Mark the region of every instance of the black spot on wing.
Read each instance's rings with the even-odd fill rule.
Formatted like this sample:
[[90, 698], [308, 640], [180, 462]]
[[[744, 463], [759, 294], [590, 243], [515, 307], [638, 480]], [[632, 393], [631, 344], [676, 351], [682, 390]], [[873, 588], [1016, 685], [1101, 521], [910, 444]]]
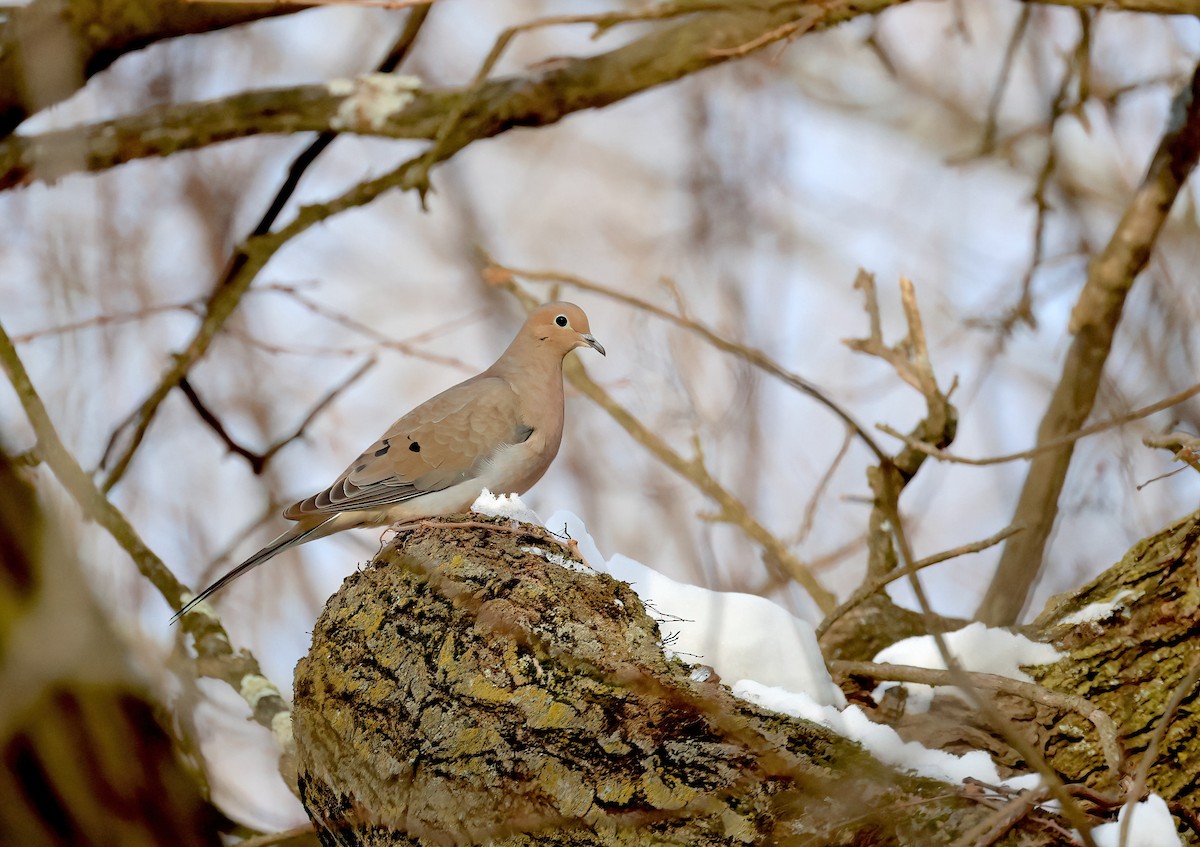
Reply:
[[380, 457], [387, 454], [390, 448], [390, 443], [388, 439], [384, 439], [382, 443], [383, 445], [380, 449], [376, 450], [374, 454], [375, 457]]
[[419, 442], [411, 442], [408, 449], [412, 452], [417, 453], [421, 452], [421, 448]]

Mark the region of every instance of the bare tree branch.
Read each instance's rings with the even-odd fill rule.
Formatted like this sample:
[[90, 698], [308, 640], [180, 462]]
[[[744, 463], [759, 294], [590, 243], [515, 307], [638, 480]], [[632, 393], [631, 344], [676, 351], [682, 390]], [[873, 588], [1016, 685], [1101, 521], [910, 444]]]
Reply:
[[[1034, 683], [1026, 682], [995, 674], [963, 671], [964, 675], [979, 689], [1011, 694], [1056, 708], [1073, 711], [1087, 719], [1095, 727], [1106, 764], [1114, 776], [1120, 772], [1121, 755], [1116, 726], [1112, 718], [1100, 708], [1081, 696], [1056, 692]], [[894, 664], [837, 660], [830, 663], [831, 672], [845, 675], [863, 676], [877, 680], [917, 683], [935, 686], [958, 686], [962, 680], [948, 670], [923, 668]]]
[[[1120, 416], [1096, 423], [1046, 442], [1028, 450], [993, 457], [977, 458], [964, 457], [946, 451], [912, 436], [906, 435], [885, 424], [877, 425], [879, 430], [903, 441], [911, 447], [942, 461], [977, 466], [986, 466], [1033, 458], [1043, 453], [1071, 444], [1080, 439], [1136, 421], [1184, 402], [1200, 394], [1200, 383], [1154, 403]], [[1152, 442], [1147, 438], [1147, 446], [1164, 447], [1166, 443]]]
[[[1126, 298], [1137, 276], [1149, 261], [1150, 253], [1178, 193], [1200, 157], [1200, 65], [1187, 88], [1179, 96], [1168, 127], [1143, 180], [1105, 249], [1093, 262], [1070, 321], [1073, 339], [1060, 377], [1038, 431], [1038, 446], [1077, 431], [1090, 415]], [[978, 610], [978, 618], [991, 625], [1006, 625], [1017, 621], [1041, 567], [1044, 549], [1057, 515], [1059, 498], [1073, 452], [1074, 441], [1034, 457], [1011, 523], [1025, 525], [1028, 530], [1007, 541], [996, 574]]]
[[[98, 171], [140, 158], [168, 155], [232, 139], [267, 133], [340, 130], [407, 139], [434, 139], [425, 164], [431, 168], [473, 141], [498, 135], [512, 128], [551, 125], [572, 112], [606, 106], [647, 90], [746, 54], [730, 51], [797, 19], [811, 22], [805, 31], [826, 29], [857, 16], [879, 12], [904, 0], [862, 0], [852, 3], [838, 1], [834, 6], [790, 1], [770, 6], [757, 5], [692, 7], [684, 21], [660, 26], [634, 42], [603, 54], [559, 61], [523, 76], [479, 82], [462, 89], [415, 90], [411, 101], [387, 114], [373, 114], [369, 120], [350, 119], [338, 112], [350, 98], [367, 96], [360, 90], [317, 85], [244, 93], [204, 103], [163, 106], [136, 115], [32, 137], [13, 137], [0, 145], [0, 188], [9, 188], [35, 180], [54, 179], [79, 170]], [[639, 17], [635, 15], [611, 15], [615, 22]]]
[[186, 377], [180, 381], [180, 387], [195, 411], [232, 453], [242, 456], [249, 464], [254, 474], [261, 475], [272, 458], [282, 449], [302, 436], [312, 421], [342, 393], [375, 365], [376, 359], [369, 359], [330, 391], [314, 406], [295, 430], [289, 435], [274, 442], [262, 452], [255, 452], [237, 442], [229, 433], [218, 417], [202, 400]]

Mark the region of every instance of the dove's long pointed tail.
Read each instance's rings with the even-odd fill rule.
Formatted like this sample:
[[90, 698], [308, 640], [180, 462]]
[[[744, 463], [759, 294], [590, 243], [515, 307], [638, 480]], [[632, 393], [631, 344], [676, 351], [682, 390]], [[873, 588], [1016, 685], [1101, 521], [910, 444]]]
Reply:
[[279, 536], [252, 556], [231, 570], [187, 602], [181, 608], [171, 619], [172, 625], [198, 604], [234, 580], [283, 551], [308, 541], [328, 534], [332, 529], [321, 530], [325, 528], [340, 516], [335, 514], [318, 524], [307, 526], [301, 524], [293, 527]]

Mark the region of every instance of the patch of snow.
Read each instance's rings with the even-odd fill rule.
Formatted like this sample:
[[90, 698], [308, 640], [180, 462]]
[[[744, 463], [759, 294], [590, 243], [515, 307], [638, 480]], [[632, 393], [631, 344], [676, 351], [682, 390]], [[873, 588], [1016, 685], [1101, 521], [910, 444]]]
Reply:
[[580, 518], [567, 511], [556, 511], [544, 524], [551, 532], [564, 532], [577, 541], [581, 555], [592, 567], [630, 584], [659, 623], [673, 654], [689, 662], [708, 664], [725, 680], [754, 679], [765, 685], [803, 692], [817, 703], [844, 706], [845, 697], [829, 676], [812, 628], [775, 603], [758, 596], [740, 593], [718, 592], [672, 580], [621, 554], [605, 559]]
[[[1049, 664], [1064, 658], [1052, 645], [1036, 642], [1006, 630], [990, 628], [977, 622], [943, 636], [948, 649], [965, 670], [995, 674], [1026, 682], [1034, 681], [1020, 667]], [[878, 653], [872, 661], [933, 669], [946, 669], [945, 663], [932, 636], [917, 636], [894, 643]], [[913, 683], [882, 682], [872, 694], [878, 702], [886, 690], [901, 684], [909, 691], [905, 709], [914, 712], [928, 711], [935, 690], [928, 685]], [[944, 692], [964, 696], [959, 688], [941, 687]]]
[[[1092, 829], [1091, 834], [1097, 847], [1178, 847], [1182, 844], [1175, 822], [1162, 798], [1152, 793], [1142, 802], [1123, 806], [1118, 815], [1118, 821], [1104, 824]], [[1132, 816], [1128, 830], [1128, 840], [1122, 845], [1120, 839], [1121, 824], [1127, 814]]]
[[351, 79], [335, 79], [326, 84], [327, 90], [333, 95], [343, 97], [336, 114], [330, 121], [331, 128], [358, 131], [380, 130], [390, 118], [401, 111], [415, 99], [415, 92], [420, 89], [421, 79], [415, 76], [380, 73], [367, 73]]
[[506, 518], [543, 527], [541, 519], [535, 512], [526, 506], [517, 494], [493, 494], [485, 488], [471, 506], [469, 510], [480, 515]]
[[[740, 680], [731, 687], [735, 695], [770, 710], [824, 725], [839, 735], [859, 743], [880, 761], [925, 777], [956, 783], [972, 778], [991, 784], [1004, 784], [989, 756], [982, 751], [973, 751], [961, 756], [927, 748], [916, 742], [905, 742], [891, 727], [871, 721], [859, 707], [852, 705], [840, 711], [835, 707], [818, 703], [806, 694], [771, 687], [749, 680]], [[1027, 777], [1017, 777], [1027, 782]]]
[[1076, 625], [1089, 622], [1103, 620], [1116, 613], [1124, 612], [1127, 608], [1122, 601], [1135, 595], [1133, 591], [1126, 589], [1120, 592], [1108, 602], [1092, 603], [1060, 619], [1059, 623], [1063, 625]]

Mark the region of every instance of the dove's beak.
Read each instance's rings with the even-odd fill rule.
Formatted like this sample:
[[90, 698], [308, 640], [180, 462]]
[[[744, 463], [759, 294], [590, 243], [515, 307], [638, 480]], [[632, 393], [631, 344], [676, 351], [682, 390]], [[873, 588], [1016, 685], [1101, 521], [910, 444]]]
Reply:
[[589, 333], [581, 335], [580, 338], [582, 342], [599, 352], [602, 356], [606, 356], [605, 348], [600, 344], [594, 336]]

